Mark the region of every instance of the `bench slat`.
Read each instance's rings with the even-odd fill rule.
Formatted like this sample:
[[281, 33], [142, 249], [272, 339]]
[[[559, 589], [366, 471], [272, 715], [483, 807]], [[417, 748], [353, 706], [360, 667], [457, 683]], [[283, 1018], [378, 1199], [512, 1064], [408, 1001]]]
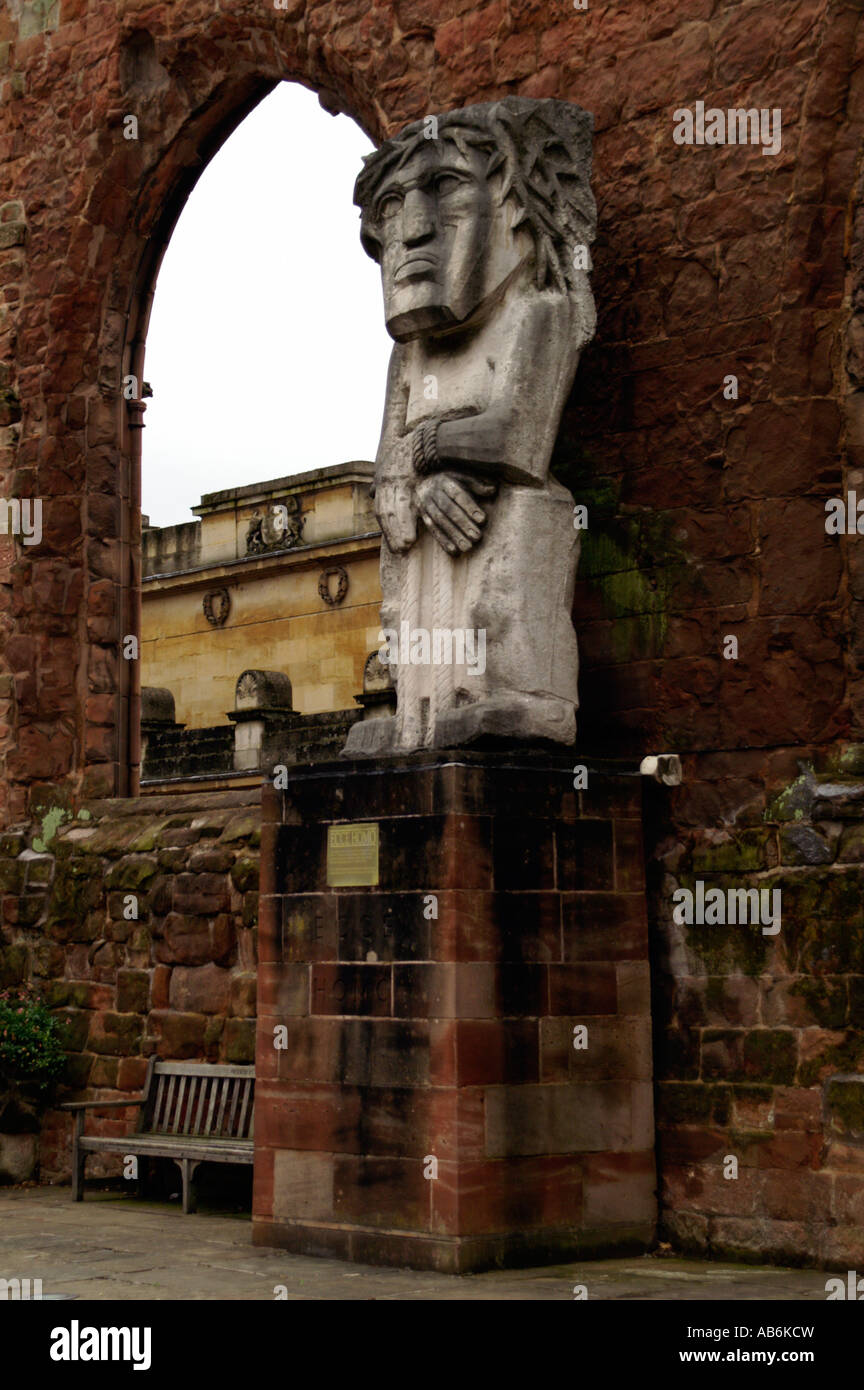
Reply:
[[193, 1129], [193, 1134], [198, 1135], [201, 1131], [201, 1124], [203, 1112], [209, 1084], [206, 1077], [201, 1079], [200, 1099]]
[[181, 1076], [180, 1079], [176, 1103], [173, 1117], [172, 1132], [177, 1135], [181, 1132], [180, 1127], [183, 1110], [183, 1103], [187, 1085], [187, 1076]]
[[168, 1080], [167, 1099], [162, 1118], [161, 1130], [166, 1133], [170, 1132], [170, 1125], [173, 1113], [172, 1109], [174, 1092], [177, 1082], [176, 1075], [172, 1074]]
[[190, 1085], [182, 1133], [188, 1136], [193, 1115], [197, 1091], [201, 1083], [200, 1078], [194, 1076], [190, 1078]]
[[247, 1079], [243, 1084], [243, 1099], [241, 1113], [238, 1128], [238, 1137], [242, 1138], [246, 1138], [246, 1119], [252, 1087], [251, 1079]]
[[222, 1078], [219, 1083], [220, 1096], [216, 1120], [213, 1132], [215, 1136], [220, 1137], [223, 1135], [223, 1121], [228, 1099], [228, 1093], [231, 1082], [230, 1078]]
[[236, 1135], [235, 1122], [235, 1117], [237, 1113], [238, 1102], [241, 1090], [246, 1083], [238, 1080], [232, 1084], [232, 1099], [230, 1113], [228, 1119], [227, 1126], [228, 1134], [232, 1136]]
[[212, 1125], [217, 1092], [218, 1080], [214, 1079], [211, 1083], [210, 1092], [210, 1098], [205, 1127], [205, 1134], [212, 1134]]
[[167, 1081], [164, 1077], [159, 1076], [157, 1084], [156, 1097], [153, 1114], [150, 1126], [151, 1130], [157, 1130], [160, 1126], [160, 1119], [165, 1105]]
[[169, 1062], [157, 1061], [155, 1071], [158, 1076], [183, 1075], [210, 1078], [226, 1076], [238, 1079], [245, 1079], [254, 1076], [254, 1064], [212, 1064], [189, 1062]]
[[79, 1146], [86, 1152], [110, 1152], [124, 1154], [130, 1153], [166, 1157], [185, 1155], [201, 1161], [227, 1161], [253, 1162], [254, 1146], [251, 1141], [225, 1140], [183, 1140], [180, 1136], [156, 1135], [139, 1135], [123, 1138], [105, 1138], [97, 1136], [83, 1136]]

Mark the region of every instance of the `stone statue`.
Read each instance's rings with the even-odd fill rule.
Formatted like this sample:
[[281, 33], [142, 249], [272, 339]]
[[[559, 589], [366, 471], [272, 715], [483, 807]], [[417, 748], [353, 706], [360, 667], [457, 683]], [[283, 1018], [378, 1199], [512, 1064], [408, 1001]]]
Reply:
[[343, 755], [364, 756], [499, 740], [574, 742], [578, 655], [571, 614], [579, 540], [572, 495], [548, 473], [561, 414], [584, 346], [593, 335], [596, 317], [587, 273], [597, 217], [590, 185], [592, 117], [563, 101], [508, 97], [414, 122], [368, 157], [355, 189], [363, 247], [381, 266], [387, 329], [394, 340], [374, 483], [376, 514], [381, 525], [382, 659], [392, 665], [397, 691], [396, 715], [354, 725]]

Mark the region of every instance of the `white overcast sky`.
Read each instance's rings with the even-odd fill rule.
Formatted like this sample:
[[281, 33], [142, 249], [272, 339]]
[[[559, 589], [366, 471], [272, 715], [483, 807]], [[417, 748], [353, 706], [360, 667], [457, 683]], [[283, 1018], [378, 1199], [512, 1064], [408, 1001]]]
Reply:
[[349, 117], [327, 115], [311, 92], [294, 83], [282, 83], [246, 118], [204, 170], [180, 217], [159, 272], [146, 348], [145, 377], [155, 392], [147, 406], [143, 445], [143, 510], [154, 526], [192, 520], [190, 509], [204, 493], [376, 455], [391, 342], [385, 330], [378, 267], [364, 254], [359, 241], [359, 211], [352, 202], [353, 184], [372, 143]]

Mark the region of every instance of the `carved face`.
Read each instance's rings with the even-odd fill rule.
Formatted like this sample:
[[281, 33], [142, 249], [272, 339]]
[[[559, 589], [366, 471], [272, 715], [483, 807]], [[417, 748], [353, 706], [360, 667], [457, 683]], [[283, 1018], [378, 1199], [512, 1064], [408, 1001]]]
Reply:
[[406, 163], [383, 182], [374, 201], [370, 227], [379, 246], [387, 328], [393, 338], [402, 341], [459, 324], [470, 318], [524, 257], [509, 228], [509, 214], [494, 195], [484, 172], [489, 156], [473, 148], [465, 158], [450, 140], [425, 140]]

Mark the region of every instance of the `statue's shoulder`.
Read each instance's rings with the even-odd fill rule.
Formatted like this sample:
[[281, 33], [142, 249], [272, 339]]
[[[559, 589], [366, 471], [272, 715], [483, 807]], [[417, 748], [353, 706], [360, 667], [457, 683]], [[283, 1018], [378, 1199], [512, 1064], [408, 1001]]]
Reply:
[[572, 333], [578, 324], [584, 322], [587, 308], [593, 307], [593, 301], [576, 291], [553, 288], [538, 289], [535, 284], [528, 282], [511, 287], [502, 298], [497, 313], [499, 322], [503, 320], [517, 332], [541, 335], [548, 333]]

